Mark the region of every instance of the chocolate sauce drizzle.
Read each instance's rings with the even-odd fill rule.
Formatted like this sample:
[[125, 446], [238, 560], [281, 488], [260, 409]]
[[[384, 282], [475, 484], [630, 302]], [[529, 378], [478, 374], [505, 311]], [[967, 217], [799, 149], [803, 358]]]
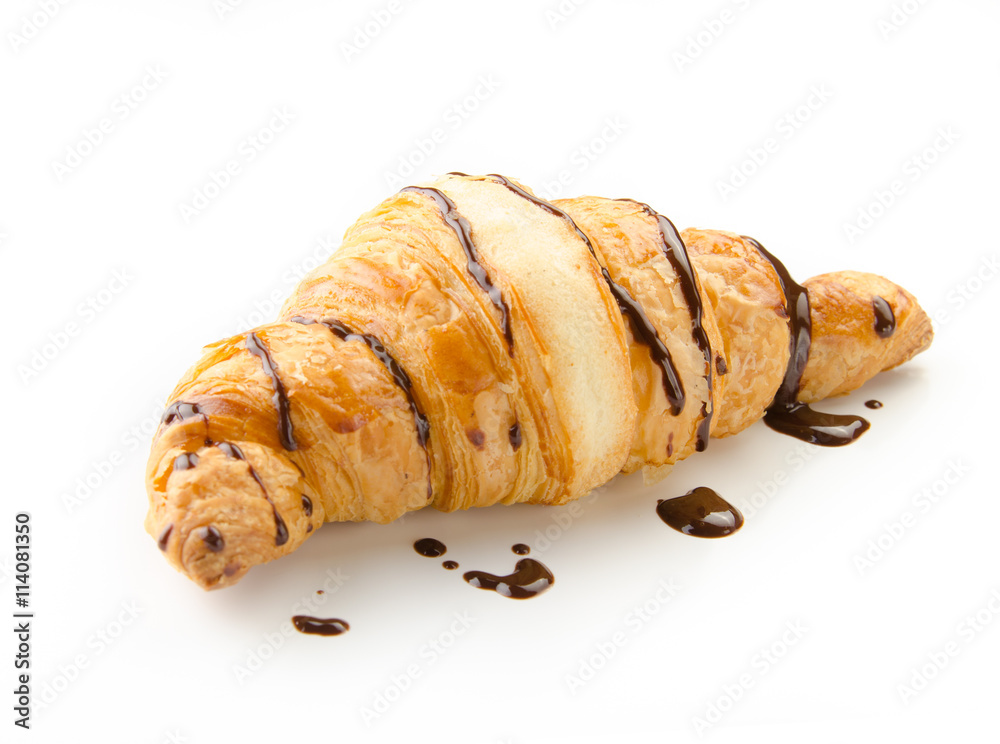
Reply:
[[292, 616], [292, 621], [295, 628], [301, 633], [325, 636], [335, 636], [347, 632], [350, 628], [349, 624], [345, 621], [335, 618], [323, 619], [310, 616], [300, 615]]
[[872, 303], [875, 317], [874, 328], [876, 333], [879, 337], [884, 339], [892, 336], [896, 327], [896, 320], [891, 306], [885, 299], [880, 296], [874, 296]]
[[412, 381], [401, 365], [388, 351], [379, 339], [370, 334], [356, 333], [339, 321], [331, 319], [318, 321], [300, 316], [294, 316], [288, 321], [306, 325], [321, 324], [343, 341], [359, 341], [365, 344], [373, 354], [386, 368], [396, 385], [404, 392], [414, 419], [419, 444], [424, 449], [428, 473], [427, 495], [429, 501], [432, 496], [431, 467], [430, 455], [427, 445], [430, 433], [430, 422], [419, 408], [412, 392]]
[[184, 421], [199, 416], [207, 417], [196, 403], [190, 403], [179, 400], [173, 403], [166, 408], [161, 418], [161, 424], [168, 426], [178, 421]]
[[247, 460], [241, 449], [235, 444], [228, 442], [222, 442], [214, 445], [228, 457], [246, 462], [251, 476], [260, 487], [265, 499], [271, 507], [274, 517], [276, 530], [275, 545], [280, 546], [285, 544], [289, 538], [289, 533], [286, 524], [282, 518], [261, 479], [253, 467]]
[[303, 509], [305, 516], [310, 517], [313, 512], [313, 504], [310, 498], [306, 494], [301, 494], [301, 501]]
[[216, 527], [210, 526], [199, 528], [199, 535], [209, 550], [213, 552], [221, 552], [225, 546], [225, 542], [221, 533]]
[[737, 508], [728, 503], [712, 489], [705, 487], [698, 487], [680, 497], [659, 501], [656, 510], [661, 520], [676, 530], [695, 537], [710, 538], [724, 537], [738, 531], [744, 523], [744, 518]]
[[797, 397], [809, 355], [811, 343], [811, 322], [808, 290], [795, 282], [782, 263], [753, 238], [743, 236], [773, 267], [778, 276], [785, 297], [790, 331], [790, 359], [782, 382], [764, 417], [765, 424], [774, 430], [810, 443], [826, 446], [843, 446], [857, 439], [870, 427], [870, 422], [859, 416], [824, 413], [813, 410], [808, 404], [798, 402]]
[[488, 272], [481, 262], [478, 251], [472, 239], [470, 225], [466, 218], [459, 213], [455, 204], [448, 196], [438, 189], [427, 187], [410, 186], [401, 190], [405, 192], [412, 192], [431, 197], [436, 203], [446, 224], [453, 230], [463, 249], [467, 260], [467, 270], [478, 285], [488, 296], [493, 305], [497, 308], [501, 315], [501, 327], [507, 343], [509, 355], [513, 356], [514, 344], [509, 307], [503, 298], [500, 289], [493, 284]]
[[513, 573], [506, 576], [498, 576], [480, 571], [472, 571], [465, 573], [463, 577], [471, 586], [482, 589], [495, 591], [499, 595], [515, 599], [525, 599], [533, 597], [544, 592], [554, 584], [554, 577], [551, 571], [541, 563], [531, 558], [524, 558], [517, 562]]
[[522, 433], [521, 428], [518, 422], [516, 422], [509, 428], [508, 435], [511, 446], [514, 451], [518, 450], [522, 444]]
[[[685, 397], [684, 389], [669, 352], [646, 315], [644, 309], [629, 293], [625, 288], [615, 283], [607, 269], [598, 262], [602, 275], [621, 310], [631, 321], [633, 330], [639, 341], [648, 347], [653, 361], [661, 368], [663, 385], [673, 415], [678, 415], [684, 407]], [[584, 242], [596, 262], [596, 252], [590, 239], [568, 214], [554, 205], [529, 193], [501, 175], [491, 173], [485, 177], [504, 186], [514, 193], [542, 208], [547, 212], [564, 220]], [[467, 175], [454, 171], [451, 175]]]
[[413, 546], [416, 552], [425, 557], [439, 557], [445, 554], [447, 551], [445, 544], [433, 538], [423, 538], [415, 542]]
[[175, 458], [173, 465], [173, 471], [184, 471], [195, 467], [199, 461], [198, 454], [191, 452], [192, 453], [185, 452]]
[[268, 349], [263, 344], [255, 332], [251, 332], [247, 335], [246, 347], [249, 352], [261, 359], [263, 371], [270, 378], [274, 392], [273, 399], [279, 418], [279, 433], [282, 446], [287, 450], [293, 451], [298, 448], [294, 438], [293, 425], [291, 421], [289, 400], [284, 386], [277, 373], [277, 367]]
[[[682, 239], [673, 222], [655, 211], [647, 204], [630, 199], [622, 199], [621, 201], [630, 201], [641, 207], [646, 214], [656, 219], [663, 244], [663, 250], [680, 282], [681, 288], [691, 316], [693, 339], [704, 356], [706, 368], [705, 378], [708, 398], [702, 407], [702, 417], [697, 428], [696, 439], [696, 451], [704, 451], [709, 441], [712, 415], [714, 411], [712, 375], [712, 364], [713, 354], [708, 336], [703, 324], [704, 308], [696, 282], [696, 275]], [[723, 362], [718, 374], [725, 374], [726, 370], [725, 361], [721, 356], [716, 358], [716, 365]]]
[[169, 539], [173, 530], [174, 525], [170, 522], [161, 532], [157, 541], [158, 546], [161, 551], [166, 551]]

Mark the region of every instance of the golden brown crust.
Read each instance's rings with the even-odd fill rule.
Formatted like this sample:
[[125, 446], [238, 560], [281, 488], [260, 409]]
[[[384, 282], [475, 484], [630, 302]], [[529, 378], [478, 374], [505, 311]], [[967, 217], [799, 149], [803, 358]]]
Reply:
[[[212, 345], [178, 385], [170, 398], [177, 406], [155, 436], [146, 476], [150, 507], [145, 526], [173, 565], [206, 589], [232, 585], [251, 567], [294, 551], [325, 521], [371, 520], [385, 523], [427, 505], [446, 511], [500, 503], [565, 503], [586, 493], [620, 472], [642, 468], [648, 481], [657, 479], [696, 448], [698, 425], [710, 411], [712, 436], [732, 435], [762, 417], [782, 380], [789, 357], [789, 321], [778, 273], [749, 241], [731, 233], [702, 230], [684, 231], [711, 356], [707, 365], [681, 279], [668, 259], [656, 216], [635, 202], [587, 197], [558, 201], [572, 221], [513, 182], [491, 177], [446, 176], [427, 185], [443, 194], [468, 223], [478, 262], [508, 308], [512, 347], [503, 336], [504, 313], [469, 271], [466, 249], [432, 192], [402, 191], [361, 217], [347, 232], [342, 248], [301, 282], [282, 310], [279, 321], [252, 331], [260, 349], [249, 348], [247, 333]], [[882, 277], [842, 271], [808, 280], [814, 340], [798, 398], [806, 402], [850, 391], [879, 371], [899, 364], [930, 345], [930, 322], [911, 295]], [[670, 409], [659, 367], [617, 305], [602, 271], [639, 303], [668, 352], [684, 386], [685, 402], [677, 416]], [[896, 332], [884, 339], [874, 331], [873, 298], [882, 297], [895, 314]], [[265, 351], [275, 371], [271, 375], [261, 359]]]

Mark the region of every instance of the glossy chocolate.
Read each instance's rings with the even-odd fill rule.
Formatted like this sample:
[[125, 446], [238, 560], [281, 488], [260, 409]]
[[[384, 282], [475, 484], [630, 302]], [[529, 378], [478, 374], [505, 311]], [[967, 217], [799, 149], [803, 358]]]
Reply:
[[712, 489], [705, 487], [697, 487], [683, 496], [659, 501], [656, 508], [657, 514], [666, 524], [683, 533], [697, 537], [710, 538], [724, 537], [738, 531], [745, 521], [738, 509], [727, 502]]
[[[682, 239], [673, 222], [644, 203], [629, 199], [624, 199], [640, 206], [646, 214], [654, 218], [658, 225], [664, 252], [670, 263], [679, 281], [692, 321], [692, 336], [705, 360], [705, 377], [707, 388], [708, 398], [702, 407], [701, 416], [696, 435], [696, 451], [704, 451], [707, 446], [710, 435], [712, 414], [714, 410], [712, 375], [713, 354], [708, 336], [703, 324], [704, 312], [703, 305], [696, 281], [696, 275]], [[724, 359], [717, 357], [715, 361], [716, 365], [722, 360], [722, 367], [718, 374], [725, 374], [726, 368]]]
[[875, 318], [874, 325], [875, 332], [879, 337], [884, 339], [892, 336], [896, 327], [896, 320], [892, 308], [888, 302], [880, 296], [875, 296], [872, 303]]
[[246, 347], [249, 352], [260, 359], [263, 370], [270, 379], [274, 393], [272, 398], [277, 411], [279, 420], [278, 428], [281, 443], [285, 450], [297, 450], [290, 413], [290, 405], [286, 390], [278, 374], [278, 369], [268, 349], [255, 332], [250, 332], [246, 339]]
[[790, 359], [782, 382], [764, 417], [765, 424], [774, 430], [814, 444], [825, 446], [842, 446], [857, 440], [870, 426], [869, 422], [860, 416], [831, 414], [814, 411], [809, 405], [796, 401], [811, 347], [811, 327], [810, 306], [807, 290], [795, 282], [783, 264], [754, 239], [743, 236], [773, 266], [785, 297], [790, 333]]
[[442, 566], [447, 570], [453, 570], [457, 569], [460, 565], [455, 561], [451, 560], [447, 560], [442, 562]]
[[178, 421], [184, 421], [199, 416], [206, 416], [197, 404], [180, 401], [175, 401], [166, 408], [161, 418], [161, 423], [168, 426]]
[[414, 419], [419, 444], [424, 449], [428, 473], [427, 493], [429, 502], [432, 496], [431, 467], [430, 454], [427, 447], [430, 431], [430, 423], [419, 407], [413, 395], [411, 379], [401, 365], [388, 351], [379, 339], [369, 334], [356, 333], [339, 321], [331, 319], [319, 321], [299, 316], [288, 319], [292, 322], [306, 325], [321, 324], [343, 341], [358, 341], [366, 345], [387, 370], [395, 383], [405, 394]]
[[225, 541], [220, 531], [214, 526], [210, 526], [199, 528], [198, 533], [208, 549], [213, 552], [221, 552], [225, 546]]
[[874, 399], [866, 401], [865, 406], [870, 409], [879, 409], [883, 407], [883, 403], [877, 400]]
[[350, 628], [349, 624], [345, 621], [335, 618], [323, 619], [310, 616], [300, 615], [292, 616], [292, 621], [295, 628], [301, 633], [325, 636], [335, 636], [347, 632]]
[[439, 557], [445, 554], [447, 551], [445, 544], [433, 538], [423, 538], [415, 542], [413, 546], [416, 552], [425, 557]]
[[508, 437], [512, 448], [515, 452], [522, 446], [522, 433], [521, 428], [518, 422], [515, 422], [510, 428], [508, 432]]
[[519, 543], [512, 546], [512, 552], [518, 555], [528, 555], [530, 552], [530, 548], [527, 544]]
[[313, 504], [311, 499], [305, 494], [301, 494], [301, 501], [304, 514], [308, 517], [312, 516], [313, 510]]
[[[685, 398], [684, 389], [669, 352], [646, 315], [644, 309], [630, 294], [626, 289], [614, 282], [607, 269], [598, 263], [602, 275], [606, 282], [622, 313], [630, 319], [633, 332], [637, 340], [648, 347], [653, 361], [661, 368], [664, 390], [673, 414], [678, 415], [683, 408]], [[585, 244], [596, 262], [596, 252], [590, 239], [568, 214], [554, 205], [527, 192], [508, 179], [497, 174], [491, 174], [485, 177], [504, 186], [514, 193], [538, 206], [547, 212], [564, 220], [576, 233]]]
[[499, 595], [515, 599], [524, 599], [533, 597], [546, 591], [554, 582], [554, 577], [550, 570], [540, 562], [530, 558], [525, 558], [517, 561], [514, 573], [504, 576], [498, 576], [480, 571], [471, 571], [464, 574], [463, 578], [472, 586], [477, 588], [495, 591]]
[[501, 326], [508, 348], [509, 354], [513, 355], [514, 342], [510, 318], [510, 310], [499, 289], [493, 283], [486, 268], [481, 263], [478, 251], [472, 239], [470, 223], [459, 213], [455, 204], [446, 194], [436, 188], [409, 186], [401, 191], [418, 193], [433, 198], [446, 223], [453, 231], [461, 244], [467, 260], [467, 270], [477, 284], [488, 296], [501, 315]]
[[[267, 502], [271, 506], [274, 518], [276, 531], [275, 545], [280, 546], [286, 543], [290, 537], [287, 526], [277, 509], [261, 479], [251, 464], [247, 462], [249, 473], [259, 486]], [[237, 460], [246, 461], [245, 455], [237, 445], [229, 442], [221, 442], [214, 445], [226, 456]]]
[[168, 545], [169, 539], [172, 533], [174, 525], [170, 523], [163, 528], [157, 540], [157, 545], [161, 551], [165, 551]]
[[188, 453], [186, 452], [176, 457], [173, 463], [173, 471], [184, 471], [196, 467], [199, 461], [199, 458], [197, 454], [192, 452]]

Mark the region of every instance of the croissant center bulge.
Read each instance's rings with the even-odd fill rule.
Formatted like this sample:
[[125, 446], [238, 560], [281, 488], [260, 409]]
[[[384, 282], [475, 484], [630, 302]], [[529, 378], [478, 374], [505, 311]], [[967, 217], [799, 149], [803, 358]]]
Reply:
[[512, 178], [453, 174], [398, 191], [349, 227], [340, 248], [298, 285], [274, 322], [209, 346], [174, 389], [153, 442], [145, 478], [149, 500], [146, 528], [169, 563], [207, 590], [233, 585], [252, 567], [294, 552], [326, 521], [387, 521], [427, 505], [445, 511], [503, 503], [565, 504], [624, 472], [642, 471], [648, 483], [665, 477], [674, 463], [707, 446], [709, 438], [733, 435], [765, 416], [773, 428], [822, 444], [846, 444], [867, 428], [819, 420], [808, 404], [855, 389], [880, 371], [899, 365], [931, 344], [931, 322], [911, 294], [883, 277], [852, 271], [824, 274], [798, 285], [781, 263], [754, 239], [715, 230], [677, 230], [669, 218], [639, 200], [583, 197], [546, 202]]

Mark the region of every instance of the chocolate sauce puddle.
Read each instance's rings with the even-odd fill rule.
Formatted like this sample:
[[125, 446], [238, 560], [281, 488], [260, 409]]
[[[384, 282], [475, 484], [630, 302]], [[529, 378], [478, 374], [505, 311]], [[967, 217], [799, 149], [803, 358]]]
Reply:
[[[648, 347], [653, 361], [661, 368], [664, 390], [673, 415], [678, 415], [684, 407], [685, 397], [683, 386], [669, 352], [646, 315], [644, 309], [629, 293], [626, 289], [614, 282], [607, 269], [598, 263], [602, 274], [622, 313], [630, 319], [634, 333], [640, 342]], [[596, 252], [589, 238], [568, 214], [554, 205], [527, 192], [503, 176], [496, 174], [490, 174], [485, 177], [504, 186], [514, 193], [540, 207], [547, 212], [564, 220], [584, 242], [596, 262]], [[451, 175], [467, 175], [454, 171]]]
[[442, 566], [447, 570], [453, 570], [457, 569], [460, 565], [455, 561], [451, 560], [447, 560], [442, 562]]
[[430, 431], [430, 422], [419, 408], [412, 392], [412, 381], [401, 365], [388, 351], [379, 339], [370, 334], [356, 333], [341, 322], [331, 319], [318, 321], [300, 316], [294, 316], [288, 321], [306, 325], [321, 324], [343, 341], [359, 341], [365, 344], [387, 370], [395, 383], [404, 392], [414, 419], [419, 444], [424, 449], [428, 473], [427, 493], [429, 502], [432, 496], [431, 467], [430, 454], [427, 447]]
[[405, 192], [412, 192], [428, 196], [434, 199], [446, 223], [455, 233], [464, 251], [467, 261], [467, 270], [478, 285], [488, 296], [493, 305], [498, 309], [501, 315], [501, 327], [508, 346], [509, 355], [513, 356], [514, 344], [510, 319], [510, 310], [499, 289], [493, 283], [486, 268], [481, 263], [478, 251], [472, 239], [470, 223], [459, 213], [455, 204], [448, 196], [438, 189], [427, 187], [410, 186], [401, 190]]
[[310, 616], [300, 615], [292, 616], [292, 621], [295, 628], [301, 633], [325, 636], [335, 636], [347, 632], [350, 628], [349, 624], [345, 621], [335, 618], [323, 619]]
[[440, 541], [433, 538], [424, 538], [414, 542], [413, 546], [415, 551], [419, 554], [425, 557], [439, 557], [445, 554], [447, 551], [445, 544]]
[[801, 381], [808, 360], [811, 343], [811, 324], [809, 298], [806, 289], [795, 282], [782, 263], [753, 238], [743, 236], [769, 261], [777, 273], [786, 301], [789, 319], [790, 339], [790, 359], [782, 382], [764, 417], [765, 424], [774, 430], [810, 443], [826, 446], [843, 446], [854, 441], [870, 428], [870, 423], [860, 416], [823, 413], [814, 410], [807, 404], [796, 401]]
[[511, 551], [518, 555], [528, 555], [530, 552], [530, 548], [527, 544], [519, 543], [512, 546]]
[[866, 401], [865, 406], [870, 409], [879, 409], [883, 407], [883, 403], [875, 399]]
[[253, 355], [260, 358], [264, 372], [270, 378], [274, 392], [273, 399], [279, 418], [279, 434], [281, 443], [284, 449], [292, 451], [298, 449], [294, 437], [293, 426], [290, 415], [290, 406], [286, 390], [277, 372], [277, 367], [268, 349], [254, 332], [250, 332], [246, 339], [246, 348]]
[[712, 489], [705, 487], [697, 487], [683, 496], [660, 501], [656, 508], [658, 516], [672, 528], [688, 535], [705, 538], [715, 538], [727, 536], [739, 530], [744, 522], [744, 518], [737, 508], [728, 503]]
[[465, 573], [463, 577], [471, 586], [482, 589], [495, 591], [499, 595], [515, 599], [525, 599], [533, 597], [544, 592], [554, 584], [554, 577], [550, 570], [540, 562], [530, 558], [524, 558], [517, 562], [513, 573], [506, 576], [498, 576], [480, 571], [472, 571]]
[[[708, 336], [703, 324], [704, 312], [703, 304], [696, 283], [696, 275], [682, 239], [674, 224], [666, 217], [658, 213], [646, 204], [630, 199], [622, 199], [634, 203], [641, 207], [646, 214], [656, 219], [663, 244], [663, 250], [680, 282], [683, 294], [691, 315], [693, 339], [704, 356], [706, 367], [705, 377], [708, 397], [702, 408], [702, 417], [697, 428], [696, 439], [696, 451], [704, 451], [709, 441], [712, 415], [714, 411], [712, 375], [712, 362], [713, 354]], [[724, 359], [718, 356], [716, 363], [723, 362], [719, 374], [725, 374], [726, 369]]]

